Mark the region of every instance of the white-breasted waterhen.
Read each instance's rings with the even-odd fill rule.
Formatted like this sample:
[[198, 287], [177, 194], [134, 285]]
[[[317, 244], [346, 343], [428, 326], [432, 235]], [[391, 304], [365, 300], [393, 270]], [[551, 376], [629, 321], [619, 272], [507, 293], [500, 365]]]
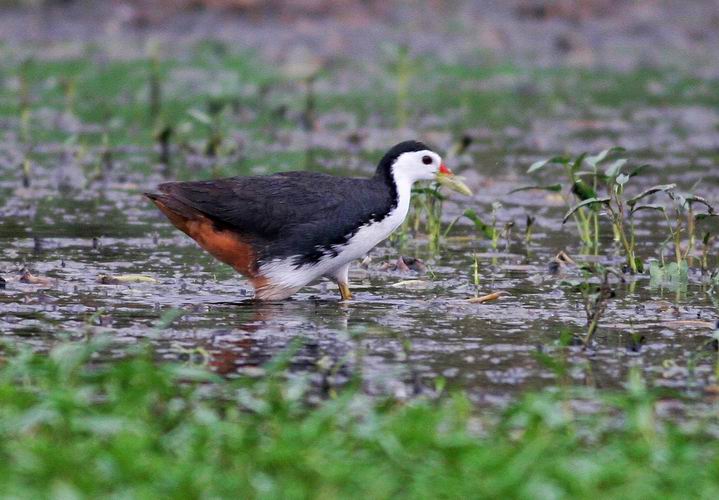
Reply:
[[309, 172], [288, 172], [265, 176], [234, 177], [208, 181], [164, 183], [158, 186], [159, 193], [145, 193], [175, 226], [187, 234], [213, 256], [249, 278], [255, 290], [255, 298], [262, 300], [281, 300], [324, 276], [337, 282], [343, 301], [351, 298], [348, 280], [348, 270], [351, 262], [362, 257], [402, 224], [409, 210], [412, 184], [422, 180], [437, 180], [455, 190], [469, 194], [469, 189], [447, 169], [439, 155], [420, 142], [406, 141], [393, 147], [383, 156], [372, 178], [348, 178]]

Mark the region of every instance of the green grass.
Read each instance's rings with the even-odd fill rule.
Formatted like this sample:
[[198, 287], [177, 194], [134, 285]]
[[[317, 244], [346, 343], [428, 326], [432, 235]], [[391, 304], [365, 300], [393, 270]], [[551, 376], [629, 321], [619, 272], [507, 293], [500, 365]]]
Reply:
[[[625, 391], [602, 396], [554, 391], [526, 395], [505, 412], [478, 411], [460, 394], [436, 402], [420, 399], [407, 403], [369, 398], [353, 387], [340, 390], [335, 398], [308, 406], [305, 384], [283, 376], [282, 362], [275, 362], [264, 379], [225, 380], [196, 367], [152, 362], [152, 353], [143, 347], [119, 362], [99, 363], [92, 360], [103, 344], [96, 341], [85, 344], [59, 344], [49, 355], [7, 351], [0, 359], [0, 495], [6, 498], [91, 497], [190, 498], [194, 497], [331, 498], [452, 498], [485, 497], [550, 498], [603, 497], [607, 498], [694, 497], [715, 498], [719, 492], [719, 443], [706, 432], [715, 421], [676, 425], [655, 418], [657, 400], [634, 374]], [[591, 397], [599, 409], [583, 414], [572, 410], [571, 399]]]

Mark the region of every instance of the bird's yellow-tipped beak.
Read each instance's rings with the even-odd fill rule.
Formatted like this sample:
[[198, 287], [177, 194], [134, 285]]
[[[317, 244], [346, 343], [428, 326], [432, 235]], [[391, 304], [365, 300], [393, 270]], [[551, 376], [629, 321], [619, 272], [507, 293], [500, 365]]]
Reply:
[[469, 187], [465, 184], [461, 178], [452, 173], [453, 172], [442, 163], [436, 176], [436, 180], [439, 184], [462, 194], [469, 196], [473, 194]]

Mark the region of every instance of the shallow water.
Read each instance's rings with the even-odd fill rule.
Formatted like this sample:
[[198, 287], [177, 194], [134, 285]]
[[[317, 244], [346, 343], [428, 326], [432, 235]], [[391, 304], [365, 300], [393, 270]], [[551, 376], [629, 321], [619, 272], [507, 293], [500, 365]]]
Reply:
[[[395, 131], [381, 126], [387, 117], [362, 119], [367, 109], [351, 110], [340, 116], [333, 105], [318, 112], [319, 129], [313, 133], [265, 123], [259, 116], [231, 115], [224, 123], [245, 151], [213, 159], [185, 148], [172, 149], [177, 167], [168, 171], [157, 163], [157, 149], [131, 137], [112, 147], [112, 166], [92, 174], [93, 164], [104, 161], [96, 132], [75, 135], [75, 142], [50, 138], [32, 145], [30, 187], [23, 187], [19, 162], [27, 150], [20, 137], [21, 120], [8, 111], [0, 148], [0, 274], [8, 282], [0, 294], [0, 327], [5, 341], [45, 351], [60, 340], [105, 334], [113, 338], [112, 356], [143, 340], [156, 345], [159, 359], [208, 364], [224, 376], [261, 375], [263, 363], [293, 346], [292, 373], [311, 377], [321, 392], [359, 375], [367, 392], [402, 397], [434, 393], [440, 377], [452, 388], [464, 388], [479, 405], [502, 405], [522, 390], [566, 383], [608, 388], [623, 384], [630, 366], [639, 366], [652, 385], [677, 389], [684, 395], [702, 398], [705, 390], [714, 386], [716, 355], [711, 338], [718, 315], [710, 289], [695, 269], [684, 287], [653, 286], [646, 275], [613, 284], [617, 295], [610, 302], [592, 348], [559, 347], [562, 330], [581, 336], [587, 327], [581, 295], [564, 281], [581, 276], [571, 266], [558, 276], [550, 273], [547, 265], [561, 249], [582, 261], [573, 227], [559, 223], [566, 208], [556, 196], [534, 191], [506, 195], [511, 188], [535, 182], [522, 174], [534, 160], [563, 151], [595, 151], [616, 142], [633, 150], [633, 162], [651, 161], [657, 168], [641, 181], [640, 187], [672, 180], [687, 189], [699, 182], [698, 192], [715, 201], [719, 185], [715, 148], [719, 143], [718, 114], [699, 87], [697, 102], [650, 106], [645, 103], [539, 105], [536, 117], [523, 115], [522, 99], [503, 102], [504, 124], [489, 127], [478, 118], [465, 130], [476, 139], [467, 153], [451, 162], [477, 193], [471, 200], [453, 195], [444, 210], [446, 223], [471, 207], [488, 221], [493, 201], [501, 201], [498, 226], [514, 221], [512, 237], [495, 249], [463, 218], [437, 253], [430, 252], [426, 239], [418, 234], [401, 247], [385, 244], [371, 252], [371, 260], [350, 270], [354, 301], [340, 304], [333, 283], [322, 283], [306, 288], [284, 303], [259, 304], [250, 300], [253, 293], [244, 279], [200, 251], [190, 239], [177, 231], [140, 194], [166, 178], [207, 178], [216, 175], [291, 169], [303, 166], [344, 175], [367, 175], [382, 148], [410, 133], [448, 149], [453, 136], [445, 131], [453, 119], [440, 113], [414, 130]], [[656, 258], [667, 231], [655, 213], [645, 213], [638, 224], [641, 256]], [[34, 130], [46, 135], [65, 133], [63, 123], [41, 121], [63, 102], [56, 100], [35, 112]], [[387, 269], [401, 254], [423, 258], [428, 271], [404, 273]], [[101, 275], [141, 274], [157, 280], [151, 283], [101, 284]], [[608, 225], [604, 223], [601, 261], [619, 264]], [[535, 233], [529, 248], [521, 240], [527, 212], [537, 216]], [[509, 293], [496, 302], [472, 305], [466, 298], [501, 290]], [[266, 105], [301, 98], [301, 86], [288, 86]], [[46, 281], [26, 284], [19, 278], [24, 267]], [[523, 80], [521, 76], [501, 84], [509, 93]], [[564, 370], [549, 367], [543, 359], [548, 352]], [[481, 282], [475, 287], [472, 276], [476, 256]], [[257, 121], [272, 134], [259, 141]], [[13, 101], [13, 87], [6, 80], [5, 101]], [[195, 130], [188, 143], [201, 141], [204, 132]], [[83, 153], [76, 137], [90, 137]], [[358, 132], [360, 145], [347, 138]], [[539, 180], [555, 182], [549, 172]]]

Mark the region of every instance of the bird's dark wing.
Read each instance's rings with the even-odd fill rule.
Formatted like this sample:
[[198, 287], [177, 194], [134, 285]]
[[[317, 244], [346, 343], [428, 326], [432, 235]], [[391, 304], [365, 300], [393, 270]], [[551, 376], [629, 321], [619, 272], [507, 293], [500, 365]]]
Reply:
[[165, 183], [159, 186], [160, 190], [209, 218], [220, 228], [233, 231], [254, 243], [262, 257], [267, 258], [301, 255], [309, 261], [319, 258], [315, 253], [318, 247], [328, 248], [346, 241], [346, 236], [356, 230], [358, 226], [373, 219], [380, 219], [390, 211], [394, 201], [385, 184], [372, 179], [354, 179], [307, 172], [289, 172], [269, 176], [251, 177], [236, 177], [210, 181]]

